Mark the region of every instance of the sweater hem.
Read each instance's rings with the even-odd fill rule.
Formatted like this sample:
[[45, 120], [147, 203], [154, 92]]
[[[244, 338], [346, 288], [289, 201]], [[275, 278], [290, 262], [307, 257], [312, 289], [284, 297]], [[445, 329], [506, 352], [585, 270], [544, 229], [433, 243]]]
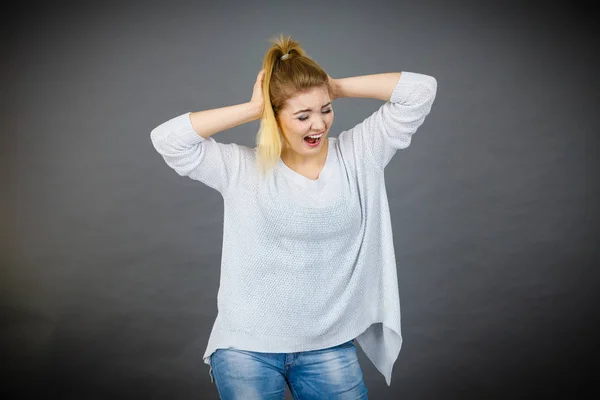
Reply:
[[[209, 338], [209, 344], [203, 357], [204, 363], [208, 365], [210, 369], [209, 374], [212, 380], [212, 370], [211, 357], [217, 349], [231, 348], [249, 351], [273, 353], [289, 353], [318, 350], [339, 345], [353, 339], [357, 341], [367, 357], [384, 377], [387, 385], [391, 387], [392, 370], [402, 345], [401, 329], [389, 327], [383, 320], [374, 320], [358, 329], [355, 329], [351, 326], [339, 331], [335, 335], [304, 340], [300, 344], [297, 338], [286, 338], [267, 336], [257, 338], [245, 332], [213, 330], [211, 337], [219, 337], [214, 343]], [[380, 352], [382, 348], [375, 344], [381, 341], [388, 343], [386, 354]]]
[[230, 331], [226, 332], [218, 329], [210, 335], [220, 338], [213, 344], [209, 345], [203, 357], [204, 363], [210, 365], [210, 356], [218, 349], [232, 348], [249, 351], [275, 353], [291, 353], [318, 350], [336, 346], [344, 343], [356, 338], [374, 324], [383, 321], [374, 321], [365, 325], [358, 329], [351, 327], [341, 330], [337, 334], [313, 338], [289, 338], [270, 336], [265, 336], [257, 337], [245, 332], [237, 331]]

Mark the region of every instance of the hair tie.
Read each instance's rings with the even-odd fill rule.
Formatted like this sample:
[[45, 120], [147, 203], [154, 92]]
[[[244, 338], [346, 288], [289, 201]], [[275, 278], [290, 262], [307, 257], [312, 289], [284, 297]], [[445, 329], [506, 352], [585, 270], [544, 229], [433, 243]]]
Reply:
[[287, 57], [288, 59], [290, 55], [291, 54], [287, 53], [283, 55], [283, 57], [282, 55], [280, 59], [283, 60], [287, 59]]

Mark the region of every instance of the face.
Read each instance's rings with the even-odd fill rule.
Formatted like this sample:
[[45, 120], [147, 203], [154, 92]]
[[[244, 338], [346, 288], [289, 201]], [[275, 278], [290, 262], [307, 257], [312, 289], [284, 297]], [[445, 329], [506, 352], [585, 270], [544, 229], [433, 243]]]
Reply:
[[[292, 151], [302, 155], [310, 156], [319, 153], [323, 148], [323, 144], [327, 139], [327, 135], [334, 119], [334, 113], [329, 94], [326, 87], [318, 87], [297, 95], [287, 101], [286, 106], [279, 112], [279, 120], [284, 138], [288, 142], [283, 145], [284, 151]], [[315, 146], [304, 139], [311, 135], [317, 135], [323, 133]]]

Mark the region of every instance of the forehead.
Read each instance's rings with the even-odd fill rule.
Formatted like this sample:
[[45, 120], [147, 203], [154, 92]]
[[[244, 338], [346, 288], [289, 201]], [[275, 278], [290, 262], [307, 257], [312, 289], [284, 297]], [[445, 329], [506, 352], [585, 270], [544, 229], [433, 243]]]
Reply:
[[330, 97], [327, 88], [323, 87], [315, 87], [305, 92], [301, 92], [290, 98], [287, 101], [289, 111], [293, 113], [303, 109], [307, 109], [318, 110], [322, 108], [322, 106], [330, 102]]

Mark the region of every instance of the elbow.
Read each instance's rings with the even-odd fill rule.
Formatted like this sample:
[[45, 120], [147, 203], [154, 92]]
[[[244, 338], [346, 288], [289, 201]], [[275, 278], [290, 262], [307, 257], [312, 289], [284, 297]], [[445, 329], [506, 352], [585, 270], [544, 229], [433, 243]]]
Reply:
[[432, 76], [426, 75], [426, 77], [421, 81], [421, 85], [422, 89], [423, 99], [427, 99], [427, 102], [432, 103], [436, 97], [437, 89], [437, 79]]
[[159, 127], [155, 127], [155, 128], [151, 130], [150, 135], [151, 141], [154, 143], [158, 141], [160, 136], [160, 131]]
[[161, 129], [161, 125], [151, 130], [150, 135], [150, 139], [152, 144], [156, 151], [157, 151], [162, 154], [162, 150], [161, 141], [162, 143], [165, 136], [165, 133], [163, 129]]
[[422, 81], [422, 85], [425, 86], [428, 91], [434, 95], [437, 91], [437, 79], [434, 77], [429, 75], [425, 75], [424, 79]]
[[437, 80], [435, 77], [431, 76], [429, 76], [429, 77], [427, 80], [427, 85], [429, 90], [431, 94], [431, 97], [434, 98], [437, 92]]

